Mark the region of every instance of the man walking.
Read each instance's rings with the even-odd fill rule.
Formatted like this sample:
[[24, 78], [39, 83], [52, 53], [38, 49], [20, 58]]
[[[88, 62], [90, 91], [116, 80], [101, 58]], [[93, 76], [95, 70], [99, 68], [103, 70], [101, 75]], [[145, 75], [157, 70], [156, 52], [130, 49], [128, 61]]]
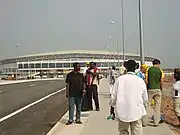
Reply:
[[127, 73], [117, 78], [112, 92], [110, 104], [111, 106], [115, 106], [115, 110], [116, 118], [118, 119], [119, 123], [118, 127], [119, 133], [119, 135], [129, 135], [129, 126], [131, 131], [131, 135], [143, 135], [142, 121], [141, 119], [145, 114], [146, 116], [146, 111], [144, 105], [144, 103], [148, 101], [147, 91], [145, 82], [135, 74], [136, 65], [137, 65], [135, 61], [133, 60], [128, 60], [126, 64]]
[[[116, 79], [117, 74], [116, 73], [116, 67], [114, 66], [113, 65], [111, 71], [110, 69], [109, 82], [109, 87], [110, 95], [111, 97], [113, 87]], [[106, 119], [110, 119], [109, 120], [111, 119], [114, 120], [115, 119], [115, 115], [114, 108], [112, 105], [110, 108], [110, 116]]]
[[150, 106], [154, 105], [154, 125], [155, 127], [159, 126], [160, 118], [161, 99], [161, 93], [163, 85], [163, 79], [164, 75], [162, 70], [160, 68], [160, 64], [161, 64], [160, 60], [156, 59], [154, 60], [153, 61], [153, 66], [147, 69], [146, 74], [146, 82], [148, 91], [148, 95], [149, 101], [147, 107], [147, 111], [148, 115], [147, 116], [145, 125], [146, 124], [147, 126], [149, 116], [150, 116], [152, 109], [152, 107]]
[[86, 91], [85, 90], [85, 79], [83, 74], [81, 73], [80, 72], [80, 65], [79, 63], [75, 63], [73, 64], [74, 70], [67, 75], [66, 82], [66, 97], [68, 98], [69, 102], [69, 120], [66, 125], [69, 125], [73, 123], [74, 119], [73, 120], [74, 116], [74, 106], [76, 106], [76, 123], [78, 124], [82, 124], [80, 119], [81, 111], [81, 105], [83, 93], [84, 95]]
[[92, 101], [92, 96], [93, 98], [95, 103], [96, 109], [96, 111], [99, 111], [100, 109], [99, 105], [98, 90], [98, 83], [99, 85], [98, 75], [99, 71], [94, 62], [90, 62], [90, 68], [87, 70], [86, 74], [87, 82], [87, 91], [88, 103], [88, 107], [90, 111], [93, 110]]
[[[145, 76], [147, 68], [147, 65], [143, 64], [144, 65], [141, 65], [140, 69], [141, 70], [136, 73], [137, 75], [138, 76], [144, 80], [145, 83]], [[147, 116], [143, 116], [142, 121], [142, 125], [145, 126], [146, 126], [146, 122]], [[144, 105], [147, 111], [147, 103], [144, 103]]]
[[[179, 124], [180, 122], [180, 68], [176, 68], [175, 70], [174, 68], [174, 78], [176, 81], [173, 85], [172, 93], [174, 108], [175, 114], [176, 114], [179, 120]], [[180, 127], [180, 125], [177, 126]]]
[[138, 71], [137, 75], [145, 81], [145, 76], [147, 68], [147, 65], [143, 64], [142, 66], [141, 64], [140, 71]]

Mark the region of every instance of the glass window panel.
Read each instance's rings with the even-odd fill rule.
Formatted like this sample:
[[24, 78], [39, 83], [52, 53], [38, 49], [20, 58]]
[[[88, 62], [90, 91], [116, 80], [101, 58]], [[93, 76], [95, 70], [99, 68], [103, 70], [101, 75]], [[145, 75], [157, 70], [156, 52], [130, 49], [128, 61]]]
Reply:
[[56, 63], [56, 68], [62, 68], [62, 63]]
[[49, 68], [55, 68], [55, 63], [49, 63]]
[[35, 68], [34, 63], [30, 63], [29, 66], [30, 68], [34, 68], [34, 66]]
[[28, 64], [24, 64], [24, 68], [28, 68]]
[[64, 63], [64, 67], [66, 68], [70, 67], [70, 63]]
[[18, 68], [21, 69], [23, 68], [23, 64], [18, 64]]
[[35, 66], [35, 68], [41, 68], [41, 63], [36, 63]]
[[48, 63], [42, 63], [42, 68], [48, 68]]

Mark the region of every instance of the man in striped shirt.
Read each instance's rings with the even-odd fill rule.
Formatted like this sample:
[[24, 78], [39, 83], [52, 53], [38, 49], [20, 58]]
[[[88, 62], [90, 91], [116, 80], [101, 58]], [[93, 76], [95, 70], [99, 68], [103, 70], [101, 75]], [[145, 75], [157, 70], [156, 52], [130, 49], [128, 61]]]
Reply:
[[98, 77], [99, 73], [99, 69], [96, 67], [96, 63], [94, 62], [90, 62], [90, 68], [86, 71], [87, 85], [87, 92], [88, 102], [88, 106], [89, 110], [93, 110], [92, 101], [92, 96], [95, 103], [96, 109], [96, 111], [98, 111], [100, 110], [99, 104], [98, 91], [99, 80]]

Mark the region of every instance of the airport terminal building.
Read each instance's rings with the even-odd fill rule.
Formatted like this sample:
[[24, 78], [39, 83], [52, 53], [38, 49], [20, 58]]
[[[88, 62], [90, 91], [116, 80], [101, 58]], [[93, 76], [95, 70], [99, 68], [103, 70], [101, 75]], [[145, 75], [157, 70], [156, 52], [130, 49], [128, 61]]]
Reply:
[[[107, 70], [110, 66], [114, 65], [118, 65], [118, 55], [120, 59], [120, 65], [122, 65], [123, 60], [123, 56], [121, 52], [119, 56], [118, 53], [111, 53], [107, 51], [100, 51], [80, 50], [73, 50], [71, 51], [62, 51], [46, 53], [34, 54], [23, 56], [21, 56], [14, 58], [5, 59], [0, 61], [0, 67], [4, 74], [9, 75], [16, 74], [16, 69], [18, 75], [24, 75], [33, 74], [39, 72], [65, 72], [73, 69], [72, 65], [73, 65], [74, 62], [79, 62], [81, 65], [82, 69], [86, 67], [85, 63], [88, 62], [93, 61], [97, 63], [97, 67], [101, 69], [102, 70]], [[126, 54], [126, 60], [131, 59], [133, 59], [140, 63], [140, 56], [135, 54]], [[152, 63], [153, 57], [145, 57], [145, 63], [150, 66]]]

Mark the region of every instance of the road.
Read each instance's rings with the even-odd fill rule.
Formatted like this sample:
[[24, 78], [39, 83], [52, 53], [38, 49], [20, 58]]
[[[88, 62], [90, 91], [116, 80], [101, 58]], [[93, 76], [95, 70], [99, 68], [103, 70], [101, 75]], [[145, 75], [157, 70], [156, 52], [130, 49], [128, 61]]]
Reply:
[[[65, 87], [64, 81], [62, 80], [54, 80], [52, 81], [45, 81], [31, 82], [15, 84], [4, 85], [0, 86], [0, 135], [46, 135], [47, 133], [54, 125], [63, 115], [67, 110], [67, 101], [65, 97], [65, 90], [59, 91]], [[49, 95], [49, 97], [45, 96]]]

